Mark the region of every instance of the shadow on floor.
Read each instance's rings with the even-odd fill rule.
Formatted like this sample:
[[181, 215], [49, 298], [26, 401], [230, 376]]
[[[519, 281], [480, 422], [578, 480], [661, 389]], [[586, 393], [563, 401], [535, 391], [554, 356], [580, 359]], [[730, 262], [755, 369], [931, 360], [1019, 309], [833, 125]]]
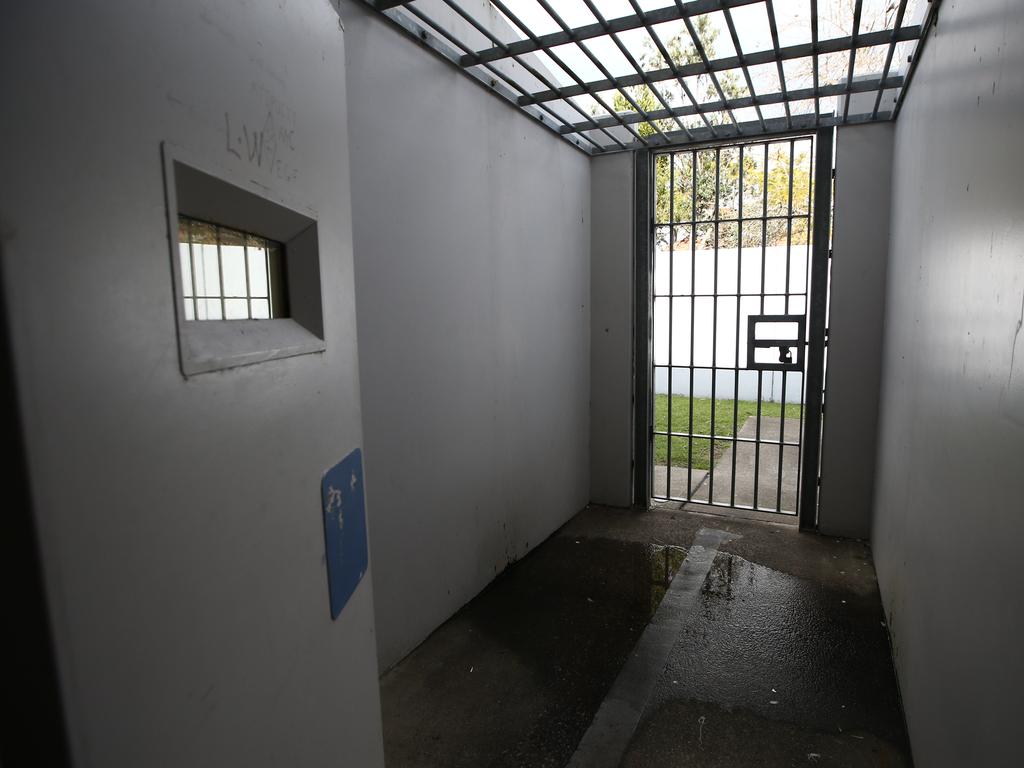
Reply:
[[910, 765], [880, 601], [867, 547], [862, 543], [799, 533], [789, 527], [663, 509], [640, 513], [596, 507], [582, 512], [536, 550], [500, 575], [491, 585], [381, 679], [387, 766], [565, 766], [652, 616], [701, 526], [739, 534], [718, 550], [692, 610], [688, 610], [664, 668], [649, 671], [652, 683], [643, 715], [622, 756], [621, 766], [818, 765]]

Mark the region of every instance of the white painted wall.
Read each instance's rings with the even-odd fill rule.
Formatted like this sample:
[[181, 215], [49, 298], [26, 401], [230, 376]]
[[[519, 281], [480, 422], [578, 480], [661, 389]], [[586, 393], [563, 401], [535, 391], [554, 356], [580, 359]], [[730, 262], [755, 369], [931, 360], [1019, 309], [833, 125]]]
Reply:
[[590, 242], [589, 158], [495, 98], [356, 3], [344, 3], [341, 9], [347, 29], [358, 311], [368, 486], [373, 489], [372, 545], [379, 652], [383, 668], [397, 662], [508, 565], [544, 539], [587, 503], [589, 478]]
[[[361, 443], [352, 253], [343, 40], [336, 13], [325, 0], [297, 0], [281, 5], [228, 0], [189, 0], [160, 4], [108, 0], [63, 5], [59, 13], [34, 3], [7, 7], [0, 37], [0, 76], [6, 105], [0, 114], [0, 237], [32, 487], [75, 766], [379, 766], [383, 765], [369, 572], [338, 621], [330, 621], [319, 493], [320, 474]], [[319, 219], [327, 351], [183, 379], [178, 366], [160, 141], [168, 140]], [[270, 131], [262, 160], [251, 163], [226, 151], [226, 115], [234, 127]]]
[[819, 508], [819, 530], [830, 535], [860, 538], [870, 537], [877, 438], [879, 388], [884, 324], [885, 283], [888, 259], [890, 202], [894, 124], [890, 123], [869, 124], [837, 128], [832, 271], [830, 302], [826, 413], [823, 426], [822, 475]]
[[[764, 273], [764, 290], [769, 293], [784, 293], [787, 289], [785, 276], [789, 275], [788, 291], [801, 294], [807, 290], [807, 270], [810, 259], [810, 245], [804, 245], [742, 248], [698, 249], [694, 252], [671, 251], [666, 247], [655, 252], [653, 274], [652, 345], [655, 393], [689, 394], [691, 354], [695, 368], [692, 389], [695, 397], [711, 398], [713, 387], [717, 399], [757, 400], [759, 387], [757, 371], [745, 370], [737, 376], [732, 370], [711, 371], [712, 364], [731, 367], [748, 365], [746, 345], [749, 316], [763, 314], [804, 314], [807, 310], [805, 297], [760, 296], [762, 268]], [[670, 293], [683, 294], [691, 292], [691, 279], [698, 293], [710, 294], [715, 290], [716, 275], [720, 292], [735, 291], [739, 279], [740, 300], [738, 318], [736, 298], [697, 298], [693, 307], [693, 333], [689, 299], [668, 299]], [[783, 374], [779, 371], [764, 371], [760, 378], [761, 397], [770, 402], [782, 402]], [[785, 401], [798, 404], [803, 399], [803, 375], [790, 373], [786, 376]], [[673, 370], [670, 388], [668, 365], [671, 361]], [[790, 338], [795, 338], [795, 327], [789, 326]], [[768, 355], [777, 355], [777, 350], [767, 350]]]
[[1024, 4], [999, 0], [946, 0], [941, 6], [937, 31], [929, 39], [896, 129], [892, 222], [873, 547], [916, 764], [925, 766], [1010, 765], [1019, 761], [1019, 716], [1024, 667], [1018, 641], [1024, 628], [1024, 609], [1018, 564], [1024, 531], [1024, 243]]
[[591, 159], [591, 306], [590, 499], [596, 503], [625, 507], [632, 505], [632, 471], [631, 466], [633, 443], [632, 395], [633, 381], [632, 339], [633, 329], [633, 154], [623, 153]]

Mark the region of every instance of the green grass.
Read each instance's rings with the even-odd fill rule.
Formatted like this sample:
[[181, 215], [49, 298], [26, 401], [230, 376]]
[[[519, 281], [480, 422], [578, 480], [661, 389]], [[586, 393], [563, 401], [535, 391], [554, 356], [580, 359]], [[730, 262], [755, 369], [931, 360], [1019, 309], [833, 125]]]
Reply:
[[[689, 432], [700, 434], [730, 437], [733, 433], [734, 400], [715, 400], [715, 428], [712, 434], [712, 400], [708, 398], [693, 398], [693, 430], [689, 429], [690, 397], [679, 395], [672, 395], [672, 430], [667, 430], [669, 395], [658, 393], [655, 397], [654, 411], [655, 431]], [[695, 469], [709, 469], [711, 465], [711, 440], [694, 438], [692, 442], [692, 462], [687, 438], [672, 438], [672, 465], [679, 467], [691, 466]], [[736, 426], [740, 429], [747, 418], [757, 414], [757, 401], [742, 401], [735, 401], [737, 413]], [[665, 465], [668, 459], [667, 438], [662, 435], [655, 435], [655, 465]], [[781, 403], [762, 402], [762, 416], [777, 417], [781, 416]], [[800, 403], [786, 405], [786, 418], [800, 419]], [[727, 442], [714, 442], [714, 458], [715, 462], [728, 447]]]

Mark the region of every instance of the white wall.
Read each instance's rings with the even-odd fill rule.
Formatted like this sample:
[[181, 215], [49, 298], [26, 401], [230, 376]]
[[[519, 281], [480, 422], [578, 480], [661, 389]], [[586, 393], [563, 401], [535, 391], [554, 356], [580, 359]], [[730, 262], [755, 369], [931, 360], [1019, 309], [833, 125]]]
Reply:
[[873, 548], [916, 764], [925, 766], [1010, 765], [1019, 761], [1019, 714], [1024, 672], [1019, 639], [1024, 628], [1024, 609], [1018, 563], [1024, 534], [1024, 190], [1024, 4], [995, 0], [948, 0], [942, 3], [937, 30], [928, 42], [896, 128], [892, 223]]
[[819, 511], [819, 530], [829, 535], [869, 538], [873, 495], [886, 274], [889, 242], [890, 193], [892, 178], [893, 122], [841, 127], [837, 130], [832, 273], [830, 301], [826, 412], [823, 425], [822, 470]]
[[595, 157], [591, 162], [592, 251], [591, 256], [591, 392], [590, 415], [591, 443], [590, 449], [591, 501], [624, 508], [632, 505], [632, 473], [631, 464], [633, 444], [632, 408], [633, 366], [632, 353], [633, 315], [633, 154], [622, 153], [603, 157]]
[[374, 562], [378, 640], [382, 667], [393, 665], [514, 560], [542, 541], [588, 502], [590, 259], [589, 161], [586, 156], [495, 98], [356, 3], [341, 6], [347, 31], [358, 310], [368, 485], [374, 489], [371, 541]]
[[[738, 377], [733, 370], [711, 370], [712, 365], [733, 367], [748, 364], [746, 349], [749, 316], [761, 314], [803, 314], [806, 306], [803, 297], [759, 296], [763, 269], [767, 293], [785, 292], [787, 273], [791, 292], [806, 291], [810, 246], [805, 245], [742, 248], [697, 249], [693, 252], [659, 248], [654, 255], [653, 279], [652, 340], [654, 393], [666, 394], [670, 389], [668, 364], [672, 362], [671, 390], [678, 395], [690, 395], [690, 363], [695, 366], [692, 390], [695, 397], [711, 398], [713, 389], [717, 399], [758, 399], [759, 381], [758, 371], [745, 370]], [[783, 376], [781, 371], [764, 371], [760, 377], [761, 398], [771, 402], [782, 402], [784, 377], [786, 381], [785, 402], [800, 403], [803, 397], [803, 374]], [[739, 283], [741, 294], [738, 318], [735, 298], [723, 297], [716, 302], [709, 298], [697, 299], [693, 308], [693, 333], [688, 299], [670, 300], [667, 295], [673, 293], [671, 261], [675, 261], [675, 294], [687, 293], [691, 279], [698, 293], [710, 293], [718, 283], [723, 293]]]
[[[31, 2], [6, 8], [0, 43], [4, 108], [0, 114], [0, 212], [4, 271], [33, 494], [74, 761], [80, 767], [383, 765], [369, 572], [338, 621], [330, 621], [319, 493], [320, 474], [361, 442], [352, 262], [343, 40], [335, 10], [324, 0], [294, 0], [284, 5], [215, 0], [154, 4], [107, 0], [63, 5], [59, 12]], [[327, 351], [184, 379], [178, 365], [160, 141], [168, 140], [319, 219]], [[251, 163], [227, 152], [226, 115], [236, 129], [264, 130], [275, 152]]]

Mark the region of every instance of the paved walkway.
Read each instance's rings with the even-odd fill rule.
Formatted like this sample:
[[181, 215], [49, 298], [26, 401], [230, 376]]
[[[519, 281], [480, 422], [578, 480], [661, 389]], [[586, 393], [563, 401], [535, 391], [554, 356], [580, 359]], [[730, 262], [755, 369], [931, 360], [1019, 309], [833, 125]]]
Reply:
[[[797, 506], [799, 463], [799, 446], [782, 446], [781, 494], [779, 494], [779, 466], [781, 418], [762, 416], [761, 421], [760, 443], [740, 442], [727, 448], [715, 464], [713, 473], [696, 469], [692, 471], [693, 500], [708, 503], [710, 490], [715, 504], [754, 506], [755, 462], [759, 467], [757, 482], [757, 506], [761, 509], [775, 510], [777, 506], [784, 512], [795, 513]], [[682, 500], [687, 498], [687, 469], [683, 467], [672, 467], [670, 497]], [[783, 437], [786, 442], [798, 442], [800, 438], [800, 419], [786, 418]], [[668, 474], [666, 466], [655, 466], [654, 496], [664, 497]], [[739, 437], [754, 440], [757, 436], [757, 418], [752, 416], [746, 419], [739, 431]], [[732, 481], [735, 454], [735, 489]], [[702, 511], [699, 506], [688, 507], [692, 511]]]

